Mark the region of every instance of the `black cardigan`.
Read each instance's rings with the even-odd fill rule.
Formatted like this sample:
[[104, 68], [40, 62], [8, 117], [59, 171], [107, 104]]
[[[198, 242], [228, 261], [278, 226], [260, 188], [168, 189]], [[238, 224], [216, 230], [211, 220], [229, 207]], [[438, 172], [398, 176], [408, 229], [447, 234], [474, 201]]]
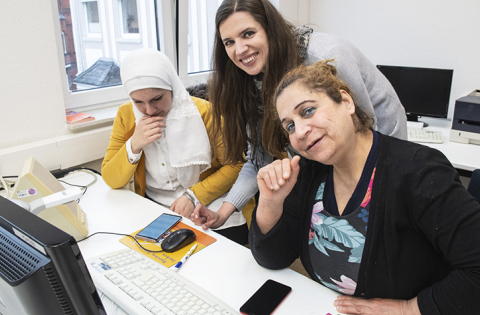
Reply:
[[[386, 136], [380, 134], [378, 158], [373, 186], [367, 234], [355, 295], [367, 298], [417, 299], [421, 314], [480, 314], [480, 205], [466, 190], [461, 183], [457, 172], [443, 154], [435, 149]], [[259, 264], [270, 269], [286, 268], [299, 256], [310, 277], [320, 283], [313, 271], [308, 250], [309, 229], [315, 195], [328, 167], [317, 162], [301, 158], [301, 169], [296, 185], [285, 201], [283, 215], [275, 227], [264, 236], [255, 221], [256, 209], [253, 214], [249, 238], [252, 253]]]

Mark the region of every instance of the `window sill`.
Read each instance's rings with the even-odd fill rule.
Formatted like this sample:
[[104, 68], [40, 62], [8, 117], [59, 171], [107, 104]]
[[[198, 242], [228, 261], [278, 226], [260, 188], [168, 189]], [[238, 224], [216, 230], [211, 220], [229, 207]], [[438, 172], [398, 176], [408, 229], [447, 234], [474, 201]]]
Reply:
[[67, 124], [68, 129], [73, 131], [77, 131], [85, 129], [90, 129], [98, 127], [103, 127], [107, 125], [112, 125], [116, 115], [119, 105], [97, 109], [87, 110], [86, 111], [76, 110], [80, 112], [85, 112], [94, 116], [95, 120], [82, 123], [75, 124], [73, 125]]

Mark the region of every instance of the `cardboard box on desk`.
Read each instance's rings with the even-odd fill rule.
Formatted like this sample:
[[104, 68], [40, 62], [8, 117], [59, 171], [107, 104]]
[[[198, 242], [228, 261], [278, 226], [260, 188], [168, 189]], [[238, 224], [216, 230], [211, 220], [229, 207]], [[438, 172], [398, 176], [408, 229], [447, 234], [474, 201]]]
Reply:
[[480, 90], [476, 90], [466, 96], [457, 99], [455, 103], [454, 117], [452, 123], [452, 129], [450, 135], [450, 141], [469, 144], [475, 144], [480, 145]]

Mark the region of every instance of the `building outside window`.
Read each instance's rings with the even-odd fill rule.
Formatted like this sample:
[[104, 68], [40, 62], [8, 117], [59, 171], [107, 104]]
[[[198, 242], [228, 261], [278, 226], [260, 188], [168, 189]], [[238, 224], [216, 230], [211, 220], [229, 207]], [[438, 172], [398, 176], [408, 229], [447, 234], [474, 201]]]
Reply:
[[97, 1], [88, 1], [83, 3], [84, 8], [85, 12], [87, 32], [89, 33], [96, 34], [102, 33], [101, 32], [99, 20], [98, 5]]
[[[75, 49], [73, 37], [73, 30], [72, 26], [71, 13], [69, 5], [69, 0], [59, 0], [58, 3], [60, 24], [61, 34], [62, 32], [63, 56], [65, 61], [66, 77], [69, 86], [73, 85], [73, 80], [78, 72], [77, 66]], [[73, 86], [73, 89], [76, 90], [76, 86]]]
[[122, 30], [124, 34], [139, 33], [139, 27], [137, 9], [137, 5], [136, 0], [118, 0], [121, 10], [121, 18]]
[[[60, 41], [62, 45], [62, 56], [65, 62], [66, 78], [64, 86], [65, 108], [69, 109], [87, 106], [108, 106], [129, 99], [121, 86], [120, 71], [121, 61], [130, 51], [141, 48], [149, 48], [163, 50], [161, 46], [165, 47], [164, 39], [165, 27], [163, 23], [163, 14], [171, 19], [172, 15], [165, 4], [172, 1], [166, 0], [52, 0], [58, 3], [60, 27]], [[171, 39], [169, 46], [174, 45]]]
[[[164, 52], [178, 68], [179, 75], [186, 86], [206, 82], [211, 65], [211, 60], [215, 30], [215, 12], [223, 0], [52, 0], [58, 2], [60, 25], [58, 44], [62, 46], [62, 58], [65, 62], [66, 75], [64, 96], [66, 109], [97, 108], [119, 104], [128, 98], [121, 85], [119, 68], [123, 59], [130, 51], [141, 48], [153, 48]], [[179, 20], [177, 34], [175, 34], [175, 18]]]

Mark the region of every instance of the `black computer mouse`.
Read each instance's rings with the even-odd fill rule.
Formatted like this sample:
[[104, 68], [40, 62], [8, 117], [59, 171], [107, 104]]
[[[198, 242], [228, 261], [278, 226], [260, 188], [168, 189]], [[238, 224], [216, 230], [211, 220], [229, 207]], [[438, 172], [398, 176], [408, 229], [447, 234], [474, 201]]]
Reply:
[[195, 234], [192, 230], [188, 229], [178, 229], [168, 236], [162, 241], [161, 246], [162, 250], [166, 252], [174, 252], [193, 242], [196, 238]]

